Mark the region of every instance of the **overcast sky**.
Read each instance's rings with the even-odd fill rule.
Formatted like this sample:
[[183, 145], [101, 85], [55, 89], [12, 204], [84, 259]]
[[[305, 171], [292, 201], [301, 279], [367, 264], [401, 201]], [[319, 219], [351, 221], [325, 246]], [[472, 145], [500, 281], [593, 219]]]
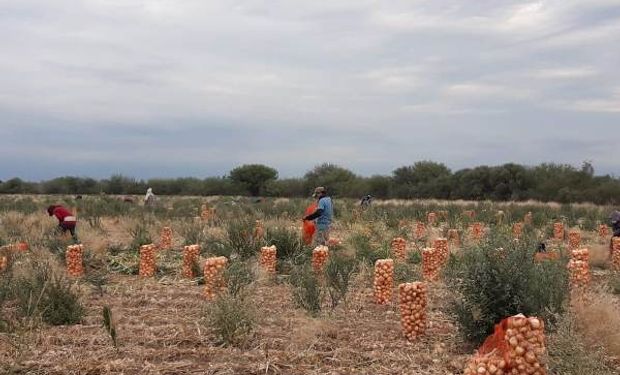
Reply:
[[66, 175], [105, 177], [119, 173], [140, 178], [222, 175], [241, 163], [264, 163], [279, 169], [281, 176], [299, 176], [316, 164], [332, 161], [363, 175], [391, 173], [394, 168], [424, 159], [444, 162], [453, 170], [483, 164], [559, 162], [576, 165], [591, 159], [598, 173], [620, 173], [620, 0], [546, 1], [461, 0], [395, 1], [336, 0], [322, 1], [265, 0], [261, 1], [208, 0], [179, 1], [88, 0], [0, 0], [0, 179], [18, 176], [32, 181]]

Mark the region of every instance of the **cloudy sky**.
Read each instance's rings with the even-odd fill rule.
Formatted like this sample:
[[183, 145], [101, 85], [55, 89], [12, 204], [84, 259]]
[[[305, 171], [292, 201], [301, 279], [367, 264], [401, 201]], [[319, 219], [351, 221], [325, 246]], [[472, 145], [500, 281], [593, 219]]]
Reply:
[[18, 176], [34, 181], [62, 175], [105, 177], [118, 173], [140, 178], [221, 175], [241, 163], [263, 163], [276, 167], [283, 176], [299, 176], [314, 165], [327, 161], [339, 164], [363, 175], [390, 173], [394, 168], [423, 159], [443, 162], [455, 169], [483, 164], [555, 162], [577, 164], [590, 159], [599, 173], [620, 173], [620, 0], [489, 1], [437, 0], [376, 1], [356, 0], [303, 1], [285, 0], [244, 1], [226, 0], [87, 0], [0, 0], [0, 179]]

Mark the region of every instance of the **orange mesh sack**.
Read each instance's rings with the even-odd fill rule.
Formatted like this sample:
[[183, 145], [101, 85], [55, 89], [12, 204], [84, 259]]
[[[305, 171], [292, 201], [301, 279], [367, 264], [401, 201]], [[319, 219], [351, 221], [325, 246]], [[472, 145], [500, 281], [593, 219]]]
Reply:
[[553, 227], [554, 239], [560, 241], [564, 239], [565, 232], [564, 229], [564, 224], [560, 222], [557, 222], [553, 224]]
[[329, 257], [329, 250], [327, 246], [318, 246], [313, 250], [312, 255], [312, 264], [313, 270], [317, 273], [321, 273], [325, 266]]
[[375, 303], [383, 305], [384, 304], [389, 304], [392, 298], [394, 282], [394, 263], [392, 259], [380, 259], [375, 262], [374, 289], [374, 295]]
[[612, 267], [614, 271], [620, 271], [620, 237], [613, 237], [612, 241], [611, 256]]
[[[308, 245], [312, 243], [312, 240], [315, 233], [316, 229], [314, 221], [304, 220], [302, 224], [302, 238], [304, 243]], [[305, 216], [309, 215], [315, 212], [317, 208], [317, 203], [315, 202], [308, 207], [305, 212]]]
[[201, 251], [200, 245], [196, 244], [184, 246], [183, 255], [183, 264], [182, 271], [183, 277], [188, 278], [193, 278], [199, 276], [194, 273], [194, 268], [199, 259], [200, 249]]
[[405, 239], [400, 237], [399, 237], [392, 239], [391, 246], [391, 250], [393, 255], [398, 259], [402, 261], [406, 260], [407, 253], [406, 249], [407, 243]]
[[67, 272], [70, 276], [79, 277], [84, 275], [83, 256], [84, 246], [81, 244], [77, 244], [68, 246], [65, 257], [66, 262]]
[[569, 250], [573, 250], [579, 248], [581, 244], [581, 233], [577, 231], [570, 231], [568, 236], [569, 238]]

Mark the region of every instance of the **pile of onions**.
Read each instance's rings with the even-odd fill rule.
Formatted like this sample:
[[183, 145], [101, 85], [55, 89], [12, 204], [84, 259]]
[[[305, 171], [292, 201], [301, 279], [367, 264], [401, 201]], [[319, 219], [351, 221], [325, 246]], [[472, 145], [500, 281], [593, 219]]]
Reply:
[[194, 274], [194, 266], [198, 261], [201, 248], [199, 244], [190, 245], [184, 246], [183, 253], [183, 262], [182, 273], [183, 277], [192, 279], [198, 276]]
[[261, 248], [261, 253], [260, 257], [259, 262], [261, 266], [267, 273], [272, 274], [276, 274], [277, 256], [277, 250], [275, 245], [267, 247], [267, 246]]
[[586, 248], [582, 249], [579, 249], [571, 250], [570, 255], [571, 255], [571, 259], [577, 261], [585, 261], [583, 262], [589, 263], [589, 250]]
[[422, 250], [422, 271], [424, 280], [430, 281], [434, 281], [438, 279], [442, 264], [442, 259], [440, 255], [435, 248], [426, 248]]
[[521, 375], [546, 375], [546, 371], [544, 363], [544, 358], [546, 350], [545, 345], [544, 324], [540, 319], [533, 317], [528, 318], [520, 314], [504, 320], [496, 329], [495, 334], [488, 339], [483, 346], [483, 353], [477, 353], [470, 361], [464, 371], [464, 375], [502, 375], [506, 374]]
[[588, 263], [584, 261], [576, 260], [569, 260], [567, 267], [569, 271], [569, 279], [571, 287], [576, 288], [581, 287], [587, 285], [590, 281], [591, 277]]
[[450, 244], [454, 247], [460, 247], [460, 237], [457, 229], [449, 229], [447, 233], [447, 236]]
[[153, 244], [148, 244], [140, 246], [139, 276], [144, 277], [154, 277], [156, 270], [156, 246]]
[[160, 249], [164, 250], [166, 249], [170, 249], [172, 246], [172, 229], [169, 227], [163, 227], [161, 231], [160, 238]]
[[472, 239], [477, 241], [482, 239], [484, 234], [484, 227], [482, 223], [480, 222], [474, 222], [470, 227], [470, 231]]
[[435, 250], [440, 258], [441, 264], [443, 265], [448, 262], [449, 254], [448, 240], [444, 238], [439, 238], [435, 240], [434, 241], [433, 246]]
[[80, 277], [84, 275], [83, 259], [83, 255], [84, 247], [82, 244], [78, 244], [74, 245], [69, 245], [66, 252], [65, 257], [66, 261], [67, 273], [71, 276], [76, 277]]
[[426, 325], [426, 309], [427, 305], [426, 290], [425, 284], [421, 282], [414, 282], [412, 283], [404, 283], [399, 285], [399, 302], [401, 317], [401, 324], [404, 334], [409, 341], [413, 341], [419, 336], [425, 333]]
[[407, 248], [406, 250], [407, 243], [405, 239], [401, 237], [396, 237], [398, 238], [394, 238], [391, 242], [391, 249], [392, 253], [395, 257], [396, 258], [400, 260], [405, 260], [407, 255]]
[[609, 227], [605, 224], [600, 224], [598, 230], [599, 238], [602, 240], [606, 239], [609, 235]]
[[430, 225], [434, 225], [437, 221], [437, 214], [434, 212], [429, 212], [427, 215], [427, 223]]
[[568, 235], [569, 243], [569, 250], [573, 250], [579, 248], [581, 244], [581, 233], [577, 231], [570, 231]]
[[560, 222], [553, 223], [553, 227], [554, 239], [560, 241], [564, 240], [565, 231], [564, 228], [564, 224]]
[[423, 238], [426, 234], [426, 228], [424, 223], [417, 220], [414, 233], [414, 237], [415, 239], [419, 239]]
[[524, 223], [520, 222], [516, 222], [518, 223], [514, 223], [513, 226], [512, 230], [514, 238], [518, 239], [521, 238], [523, 230]]
[[374, 299], [377, 304], [389, 304], [392, 298], [394, 283], [394, 261], [391, 259], [380, 259], [375, 262], [374, 287]]
[[620, 237], [613, 237], [612, 240], [611, 258], [612, 268], [615, 271], [620, 271]]
[[312, 253], [312, 264], [313, 270], [317, 273], [321, 273], [325, 266], [329, 257], [329, 250], [327, 246], [317, 246]]
[[253, 238], [256, 242], [256, 240], [261, 240], [264, 238], [264, 234], [265, 232], [263, 224], [261, 220], [256, 220], [255, 225], [253, 236]]
[[228, 263], [228, 259], [223, 256], [218, 257], [212, 257], [207, 259], [204, 265], [204, 278], [205, 284], [204, 293], [206, 300], [212, 300], [219, 294], [225, 291], [227, 287], [224, 275], [225, 268]]

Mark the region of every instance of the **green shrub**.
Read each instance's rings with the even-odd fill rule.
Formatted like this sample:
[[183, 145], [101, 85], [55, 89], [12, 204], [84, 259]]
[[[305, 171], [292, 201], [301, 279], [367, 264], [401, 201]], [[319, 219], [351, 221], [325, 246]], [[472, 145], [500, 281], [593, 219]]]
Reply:
[[379, 248], [373, 247], [369, 237], [364, 234], [355, 234], [349, 238], [349, 243], [355, 250], [355, 256], [358, 261], [366, 263], [373, 266], [378, 259], [385, 259], [391, 257], [389, 245], [385, 244]]
[[233, 261], [226, 269], [224, 274], [228, 287], [228, 292], [231, 296], [243, 298], [243, 296], [241, 292], [256, 279], [252, 267], [248, 263], [240, 261]]
[[205, 226], [200, 222], [192, 221], [188, 221], [183, 223], [183, 225], [180, 230], [180, 234], [184, 239], [184, 245], [191, 245], [196, 244], [201, 245], [202, 248], [207, 241], [207, 236], [205, 230]]
[[129, 233], [132, 239], [130, 246], [131, 249], [138, 251], [142, 245], [151, 244], [153, 241], [150, 233], [145, 223], [141, 222], [132, 228], [129, 229]]
[[292, 287], [293, 300], [297, 306], [304, 309], [313, 316], [317, 315], [321, 311], [323, 294], [318, 280], [311, 267], [306, 265], [304, 266], [298, 266], [293, 269], [290, 280]]
[[325, 268], [325, 277], [327, 289], [330, 299], [332, 309], [336, 307], [342, 300], [346, 306], [346, 298], [352, 277], [357, 267], [357, 262], [353, 259], [334, 253], [330, 258]]
[[[275, 245], [277, 249], [277, 257], [279, 261], [284, 260], [291, 260], [308, 259], [311, 253], [310, 249], [305, 247], [299, 233], [284, 227], [270, 227], [266, 229], [265, 240], [268, 245]], [[294, 263], [298, 264], [301, 262], [296, 262]]]
[[[512, 240], [510, 232], [495, 233], [475, 247], [463, 250], [461, 259], [451, 256], [446, 274], [448, 285], [456, 294], [453, 305], [458, 320], [467, 339], [475, 343], [480, 343], [492, 330], [493, 326], [506, 317], [521, 313], [530, 316], [537, 316], [551, 322], [555, 315], [563, 311], [568, 293], [568, 281], [566, 269], [562, 261], [548, 261], [540, 263], [533, 262], [533, 258], [537, 243], [534, 237], [525, 237], [518, 242]], [[498, 252], [497, 248], [503, 248], [504, 252]]]
[[394, 280], [396, 285], [403, 283], [407, 283], [416, 281], [421, 279], [419, 269], [409, 264], [400, 262], [395, 262], [394, 267]]
[[205, 318], [207, 327], [217, 336], [219, 343], [228, 346], [241, 346], [252, 332], [256, 323], [255, 313], [251, 301], [228, 294], [222, 294], [208, 305]]
[[620, 275], [616, 274], [612, 275], [608, 283], [609, 288], [612, 293], [616, 295], [620, 295]]
[[247, 259], [253, 257], [256, 253], [260, 244], [254, 241], [253, 236], [253, 232], [255, 223], [251, 220], [247, 219], [234, 219], [230, 221], [226, 227], [227, 235], [227, 241], [226, 245], [228, 248], [230, 253], [235, 253], [242, 259]]
[[53, 325], [62, 325], [79, 323], [84, 315], [85, 311], [79, 300], [78, 294], [74, 292], [70, 281], [59, 275], [55, 275], [48, 264], [44, 264], [32, 263], [30, 268], [26, 274], [16, 279], [15, 286], [13, 290], [15, 297], [17, 298], [18, 306], [22, 315], [30, 317], [40, 315], [44, 322]]

